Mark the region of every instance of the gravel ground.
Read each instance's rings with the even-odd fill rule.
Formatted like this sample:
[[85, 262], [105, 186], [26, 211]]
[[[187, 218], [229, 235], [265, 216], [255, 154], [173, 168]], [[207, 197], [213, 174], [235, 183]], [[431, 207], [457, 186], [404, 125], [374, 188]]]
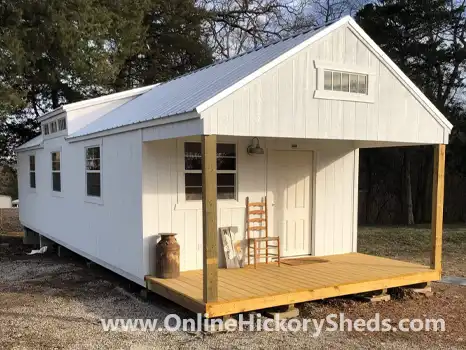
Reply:
[[0, 243], [8, 243], [8, 247], [0, 245], [0, 349], [179, 349], [279, 349], [288, 348], [319, 349], [363, 349], [384, 348], [389, 349], [466, 348], [464, 317], [466, 310], [466, 287], [457, 287], [437, 284], [434, 288], [436, 292], [433, 298], [423, 298], [406, 296], [383, 304], [370, 304], [344, 298], [300, 305], [301, 317], [324, 318], [327, 314], [344, 312], [347, 318], [354, 319], [360, 317], [370, 320], [378, 311], [383, 318], [387, 317], [396, 320], [406, 317], [445, 317], [447, 331], [443, 333], [408, 333], [326, 332], [316, 338], [305, 332], [234, 332], [228, 333], [178, 332], [104, 332], [100, 322], [100, 318], [156, 318], [161, 320], [168, 314], [175, 313], [182, 317], [193, 317], [179, 307], [162, 298], [151, 295], [149, 302], [140, 299], [136, 288], [127, 281], [99, 266], [88, 268], [82, 259], [61, 259], [53, 255], [28, 257], [24, 253], [28, 250], [19, 243], [20, 238], [1, 238]]

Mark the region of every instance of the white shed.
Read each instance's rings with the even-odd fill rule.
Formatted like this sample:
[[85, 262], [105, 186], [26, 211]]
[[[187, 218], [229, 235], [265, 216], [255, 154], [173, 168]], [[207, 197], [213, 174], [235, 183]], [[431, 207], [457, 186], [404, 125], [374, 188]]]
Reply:
[[[142, 285], [194, 311], [206, 312], [208, 317], [333, 296], [434, 280], [440, 277], [441, 221], [444, 150], [453, 126], [349, 16], [330, 25], [307, 31], [161, 84], [66, 105], [41, 117], [42, 134], [18, 149], [20, 220], [24, 226]], [[428, 267], [357, 254], [358, 153], [360, 148], [436, 144], [437, 166], [434, 173], [434, 225], [432, 266]], [[319, 257], [314, 264], [267, 264], [267, 268], [231, 270], [224, 268], [223, 250], [219, 242], [218, 227], [235, 226], [246, 247], [246, 197], [256, 203], [267, 197], [268, 235], [280, 238], [281, 259], [306, 256]], [[159, 233], [174, 232], [181, 247], [180, 263], [182, 274], [177, 280], [154, 279], [154, 249]], [[264, 154], [247, 154], [249, 145], [262, 147]]]

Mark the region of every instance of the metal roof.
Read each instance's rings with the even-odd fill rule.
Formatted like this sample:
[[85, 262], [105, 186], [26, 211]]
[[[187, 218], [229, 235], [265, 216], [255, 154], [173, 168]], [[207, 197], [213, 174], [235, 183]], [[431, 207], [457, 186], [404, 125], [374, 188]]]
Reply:
[[281, 40], [263, 46], [227, 60], [222, 61], [181, 76], [156, 86], [147, 92], [115, 109], [74, 133], [69, 137], [78, 137], [133, 124], [193, 111], [199, 106], [280, 56], [315, 35], [330, 24], [321, 27], [305, 31]]
[[43, 142], [43, 135], [41, 134], [39, 135], [16, 148], [16, 151], [18, 151], [35, 148], [37, 147], [41, 147]]

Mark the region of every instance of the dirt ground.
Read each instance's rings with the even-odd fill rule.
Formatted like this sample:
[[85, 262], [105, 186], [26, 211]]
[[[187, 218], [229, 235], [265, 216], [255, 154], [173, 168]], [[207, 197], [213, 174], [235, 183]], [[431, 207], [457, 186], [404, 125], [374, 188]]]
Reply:
[[[400, 295], [388, 302], [370, 304], [350, 298], [341, 298], [299, 305], [301, 317], [321, 319], [330, 314], [345, 313], [345, 317], [352, 320], [359, 318], [369, 320], [379, 313], [382, 318], [390, 318], [393, 324], [404, 318], [444, 318], [446, 327], [446, 332], [324, 332], [316, 339], [308, 332], [249, 332], [211, 333], [178, 331], [174, 332], [104, 332], [101, 326], [100, 318], [156, 318], [162, 320], [166, 315], [175, 313], [181, 317], [194, 317], [181, 308], [162, 298], [152, 295], [148, 303], [139, 297], [138, 288], [119, 276], [97, 266], [88, 267], [82, 258], [59, 258], [52, 254], [44, 256], [28, 256], [24, 254], [30, 249], [21, 244], [21, 238], [0, 236], [0, 349], [210, 349], [281, 349], [285, 348], [318, 349], [371, 349], [375, 348], [394, 349], [466, 349], [466, 323], [463, 318], [466, 313], [466, 288], [437, 283], [433, 284], [434, 296], [429, 298], [412, 295]], [[406, 260], [428, 262], [428, 229], [389, 229], [371, 228], [360, 230], [359, 251]], [[465, 276], [466, 229], [447, 229], [444, 236], [445, 266], [448, 275]]]

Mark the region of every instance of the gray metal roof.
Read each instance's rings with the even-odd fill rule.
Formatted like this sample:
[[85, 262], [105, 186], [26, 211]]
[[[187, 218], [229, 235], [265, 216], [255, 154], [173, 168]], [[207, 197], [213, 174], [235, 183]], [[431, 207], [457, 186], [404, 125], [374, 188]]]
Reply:
[[43, 140], [43, 135], [41, 134], [28, 141], [20, 146], [16, 148], [16, 151], [20, 151], [26, 149], [35, 148], [33, 147], [38, 147], [42, 146]]
[[158, 85], [140, 96], [115, 109], [69, 136], [74, 137], [82, 136], [120, 127], [164, 117], [193, 111], [200, 105], [280, 56], [315, 35], [325, 27], [306, 31], [279, 41], [261, 47], [230, 59], [219, 62]]

